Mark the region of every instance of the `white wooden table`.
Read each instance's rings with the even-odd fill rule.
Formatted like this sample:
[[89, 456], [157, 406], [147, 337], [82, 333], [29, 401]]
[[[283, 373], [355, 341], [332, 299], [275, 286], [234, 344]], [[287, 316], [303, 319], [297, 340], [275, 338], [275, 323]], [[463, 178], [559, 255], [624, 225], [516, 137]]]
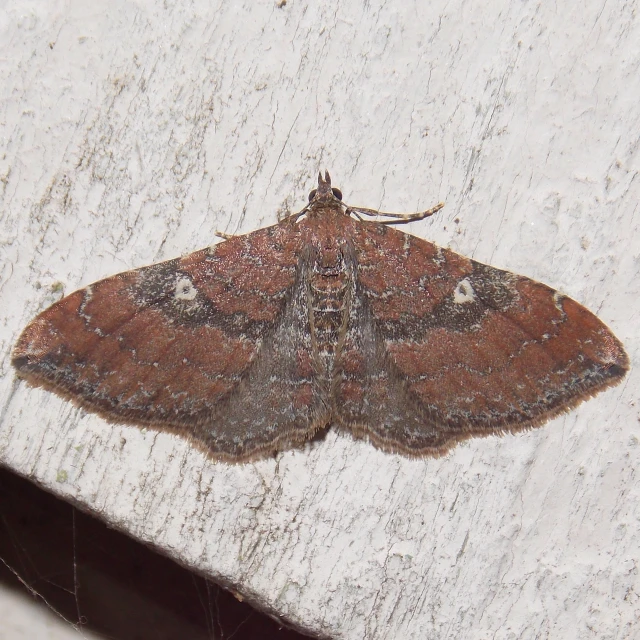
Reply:
[[0, 111], [0, 354], [0, 463], [243, 594], [245, 598], [310, 632], [334, 638], [631, 638], [640, 633], [638, 430], [639, 377], [634, 369], [624, 383], [543, 428], [523, 435], [470, 441], [441, 459], [409, 460], [329, 432], [325, 440], [269, 460], [237, 466], [213, 463], [177, 437], [107, 423], [46, 392], [16, 381], [9, 362], [10, 349], [26, 322], [62, 295], [113, 273], [181, 255], [215, 242], [214, 232], [243, 233], [277, 221], [277, 215], [301, 209], [320, 169], [328, 168], [349, 203], [395, 211], [420, 210], [444, 199], [448, 206], [437, 216], [404, 229], [481, 261], [543, 281], [585, 304], [610, 326], [636, 361], [640, 345], [640, 152], [640, 8], [637, 2], [617, 3], [589, 0], [581, 5], [500, 2], [364, 3], [206, 3], [123, 2], [98, 6], [72, 1], [39, 4], [18, 0], [1, 12]]

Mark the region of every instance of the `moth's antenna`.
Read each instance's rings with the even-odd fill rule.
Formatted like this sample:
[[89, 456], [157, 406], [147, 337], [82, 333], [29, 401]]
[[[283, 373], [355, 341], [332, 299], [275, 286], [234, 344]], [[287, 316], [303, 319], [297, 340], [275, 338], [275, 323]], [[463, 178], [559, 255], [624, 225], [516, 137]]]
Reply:
[[392, 218], [394, 220], [388, 220], [380, 221], [381, 224], [404, 224], [426, 218], [431, 216], [440, 210], [445, 206], [441, 201], [433, 207], [425, 211], [413, 213], [404, 213], [406, 214], [384, 212], [372, 209], [346, 206], [345, 214], [349, 215], [354, 214], [358, 219], [362, 220], [359, 214], [372, 217], [378, 216]]

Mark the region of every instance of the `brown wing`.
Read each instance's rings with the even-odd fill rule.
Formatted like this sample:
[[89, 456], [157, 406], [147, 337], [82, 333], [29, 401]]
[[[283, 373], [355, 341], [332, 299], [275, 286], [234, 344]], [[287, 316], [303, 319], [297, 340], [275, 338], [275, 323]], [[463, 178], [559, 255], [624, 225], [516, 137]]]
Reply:
[[379, 447], [412, 455], [436, 454], [471, 436], [514, 431], [537, 426], [605, 388], [619, 383], [628, 368], [628, 359], [619, 341], [602, 322], [578, 303], [533, 280], [484, 265], [412, 236], [376, 223], [362, 223], [354, 230], [353, 243], [358, 262], [357, 303], [345, 340], [336, 389], [336, 404], [341, 424], [358, 435], [370, 437]]
[[232, 239], [186, 257], [115, 275], [70, 295], [40, 314], [23, 332], [13, 353], [13, 363], [30, 382], [46, 386], [113, 420], [142, 424], [188, 436], [217, 459], [241, 460], [286, 447], [309, 438], [315, 429], [326, 421], [326, 402], [314, 386], [310, 368], [310, 337], [304, 285], [300, 274], [298, 236], [293, 225], [281, 224]]

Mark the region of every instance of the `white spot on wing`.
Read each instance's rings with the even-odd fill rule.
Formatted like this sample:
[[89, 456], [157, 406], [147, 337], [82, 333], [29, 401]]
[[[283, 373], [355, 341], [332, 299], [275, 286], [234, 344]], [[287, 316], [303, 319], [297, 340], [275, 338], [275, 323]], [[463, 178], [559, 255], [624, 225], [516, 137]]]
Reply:
[[555, 290], [553, 297], [554, 305], [557, 309], [563, 313], [564, 313], [563, 302], [565, 298], [565, 296], [559, 292]]
[[177, 301], [191, 301], [195, 299], [197, 295], [197, 291], [189, 278], [182, 276], [177, 279], [174, 296]]
[[453, 300], [455, 304], [463, 304], [472, 302], [476, 299], [475, 293], [471, 284], [469, 280], [465, 278], [458, 283], [454, 291], [453, 296]]

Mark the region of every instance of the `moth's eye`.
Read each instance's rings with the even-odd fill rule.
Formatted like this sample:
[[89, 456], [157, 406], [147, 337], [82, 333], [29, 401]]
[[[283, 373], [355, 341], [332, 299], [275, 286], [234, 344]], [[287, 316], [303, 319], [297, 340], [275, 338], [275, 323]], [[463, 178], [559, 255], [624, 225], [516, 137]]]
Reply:
[[339, 200], [342, 200], [342, 193], [339, 189], [335, 188], [332, 188], [333, 195]]
[[317, 190], [315, 189], [310, 192], [308, 198], [310, 203], [313, 200], [316, 194]]

